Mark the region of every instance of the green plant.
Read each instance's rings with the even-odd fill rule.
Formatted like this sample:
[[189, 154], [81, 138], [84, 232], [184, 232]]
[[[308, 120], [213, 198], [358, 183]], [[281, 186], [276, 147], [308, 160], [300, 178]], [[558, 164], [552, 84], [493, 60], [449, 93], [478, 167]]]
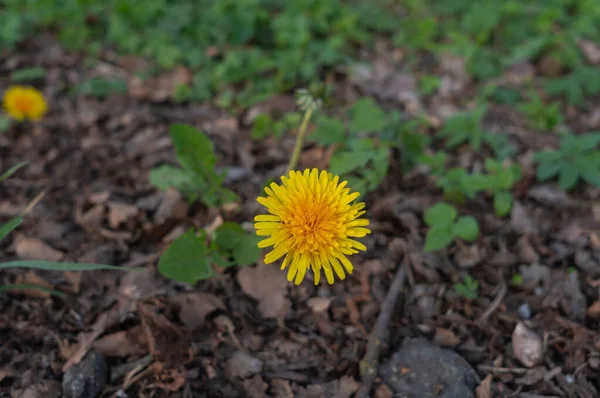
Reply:
[[505, 135], [491, 133], [482, 128], [482, 122], [487, 110], [487, 105], [480, 105], [470, 111], [458, 113], [447, 120], [436, 136], [446, 139], [445, 146], [450, 149], [458, 146], [467, 143], [476, 151], [480, 151], [485, 143], [488, 145], [498, 157], [503, 158], [507, 157], [514, 153], [515, 149], [509, 142]]
[[232, 222], [225, 222], [216, 229], [211, 237], [202, 229], [197, 233], [193, 230], [189, 230], [174, 240], [161, 257], [158, 264], [158, 270], [164, 276], [177, 281], [192, 284], [200, 280], [208, 279], [216, 275], [213, 264], [225, 268], [233, 266], [246, 266], [255, 263], [262, 252], [257, 245], [261, 238], [245, 231], [239, 224]]
[[23, 82], [40, 79], [46, 76], [46, 69], [39, 67], [32, 67], [30, 68], [26, 68], [20, 69], [13, 71], [10, 75], [12, 82], [17, 83]]
[[478, 281], [474, 279], [469, 275], [464, 275], [462, 283], [456, 283], [453, 287], [457, 294], [469, 301], [476, 299], [478, 296], [478, 290], [479, 286]]
[[125, 93], [127, 90], [127, 84], [123, 79], [117, 78], [93, 77], [76, 86], [73, 87], [72, 91], [77, 94], [87, 95], [96, 98], [103, 99], [114, 93], [119, 94]]
[[442, 189], [444, 194], [444, 199], [460, 204], [464, 203], [465, 199], [472, 199], [481, 191], [480, 174], [471, 174], [462, 168], [452, 168], [444, 173], [440, 173], [436, 179], [436, 186]]
[[488, 173], [486, 176], [480, 176], [478, 184], [481, 189], [486, 191], [493, 196], [494, 210], [498, 217], [504, 217], [511, 211], [513, 202], [513, 197], [510, 191], [515, 183], [519, 181], [521, 177], [521, 170], [519, 164], [514, 164], [507, 167], [493, 159], [485, 159], [484, 166]]
[[430, 227], [426, 236], [424, 250], [428, 252], [439, 250], [448, 246], [457, 238], [470, 242], [474, 241], [479, 234], [479, 226], [477, 220], [471, 216], [459, 216], [454, 206], [444, 203], [438, 203], [431, 207], [425, 212], [424, 217], [425, 224]]
[[262, 139], [271, 134], [277, 138], [281, 138], [285, 132], [289, 131], [296, 127], [301, 120], [302, 115], [297, 112], [287, 112], [278, 120], [274, 120], [271, 115], [266, 113], [260, 114], [256, 117], [253, 123], [252, 134], [252, 139]]
[[215, 171], [217, 160], [212, 141], [205, 135], [191, 126], [180, 124], [175, 124], [170, 126], [170, 132], [175, 148], [177, 159], [181, 166], [180, 168], [168, 165], [163, 165], [150, 171], [150, 182], [159, 189], [164, 190], [172, 187], [180, 191], [191, 201], [198, 199], [208, 207], [216, 207], [222, 204], [236, 200], [237, 196], [230, 190], [223, 186], [224, 174]]
[[596, 187], [600, 187], [600, 150], [597, 148], [600, 143], [600, 133], [587, 133], [580, 136], [576, 136], [572, 134], [564, 134], [561, 138], [560, 145], [557, 150], [548, 150], [537, 152], [534, 159], [537, 163], [536, 176], [538, 181], [546, 181], [558, 176], [558, 182], [561, 189], [568, 190], [573, 189], [580, 179]]
[[520, 109], [528, 119], [533, 128], [544, 131], [553, 131], [557, 125], [561, 124], [564, 119], [558, 102], [553, 102], [549, 104], [544, 103], [541, 97], [534, 92], [529, 94], [529, 101], [521, 105]]
[[545, 83], [545, 90], [548, 95], [553, 96], [565, 96], [569, 105], [580, 106], [584, 104], [585, 97], [598, 95], [600, 92], [600, 71], [597, 67], [589, 66], [581, 66], [576, 68], [568, 75], [552, 79], [548, 79]]
[[329, 165], [329, 171], [345, 179], [359, 192], [363, 194], [374, 190], [381, 182], [386, 175], [389, 165], [389, 142], [377, 140], [373, 137], [380, 135], [383, 130], [390, 128], [390, 117], [370, 98], [364, 98], [359, 100], [350, 108], [347, 127], [341, 120], [321, 115], [317, 118], [315, 131], [310, 135], [310, 139], [322, 145], [338, 144], [338, 148], [331, 157]]

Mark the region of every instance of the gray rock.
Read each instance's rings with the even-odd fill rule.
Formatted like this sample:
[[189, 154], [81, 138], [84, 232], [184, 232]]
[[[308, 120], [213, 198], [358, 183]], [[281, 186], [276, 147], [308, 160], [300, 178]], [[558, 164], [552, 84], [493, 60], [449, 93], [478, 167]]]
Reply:
[[107, 365], [103, 356], [93, 351], [91, 351], [85, 356], [81, 362], [73, 366], [66, 371], [63, 377], [62, 387], [65, 398], [95, 398], [102, 392], [106, 384], [108, 371]]
[[475, 398], [474, 389], [479, 384], [479, 379], [473, 368], [463, 358], [453, 351], [441, 348], [422, 338], [406, 338], [398, 351], [394, 353], [390, 359], [379, 368], [379, 375], [382, 379], [394, 392], [394, 396], [405, 398]]

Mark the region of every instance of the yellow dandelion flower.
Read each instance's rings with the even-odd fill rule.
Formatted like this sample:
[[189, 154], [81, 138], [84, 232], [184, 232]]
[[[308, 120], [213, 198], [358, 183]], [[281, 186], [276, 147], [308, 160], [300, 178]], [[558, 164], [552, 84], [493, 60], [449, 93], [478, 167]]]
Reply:
[[366, 250], [365, 245], [353, 239], [363, 237], [371, 232], [368, 228], [369, 220], [358, 218], [364, 214], [364, 203], [353, 203], [360, 194], [357, 192], [351, 193], [346, 181], [339, 183], [339, 177], [325, 171], [311, 170], [307, 169], [303, 172], [290, 170], [289, 177], [281, 176], [282, 186], [272, 182], [265, 190], [267, 197], [258, 197], [257, 201], [268, 209], [269, 215], [257, 215], [254, 220], [258, 236], [269, 236], [257, 244], [261, 248], [273, 246], [273, 250], [265, 256], [265, 263], [271, 263], [285, 256], [281, 268], [282, 270], [289, 266], [287, 277], [289, 281], [295, 280], [295, 284], [300, 284], [309, 268], [313, 270], [315, 286], [319, 283], [322, 269], [329, 284], [334, 283], [334, 273], [342, 280], [353, 271], [353, 266], [346, 256]]
[[13, 118], [18, 121], [22, 121], [26, 119], [31, 120], [38, 120], [42, 118], [47, 111], [47, 104], [42, 93], [33, 87], [21, 86], [11, 86], [5, 93], [3, 99], [3, 106], [6, 112]]

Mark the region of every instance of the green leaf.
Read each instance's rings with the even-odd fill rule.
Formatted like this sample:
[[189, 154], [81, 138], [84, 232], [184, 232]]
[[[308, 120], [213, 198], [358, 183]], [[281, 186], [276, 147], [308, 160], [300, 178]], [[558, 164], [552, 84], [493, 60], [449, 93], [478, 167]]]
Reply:
[[600, 187], [600, 170], [599, 170], [595, 168], [590, 168], [582, 170], [581, 175], [582, 179], [587, 182], [587, 183], [596, 187]]
[[424, 215], [424, 219], [425, 223], [429, 226], [446, 226], [451, 224], [455, 220], [457, 216], [457, 212], [454, 206], [450, 205], [446, 203], [438, 203], [426, 210]]
[[23, 290], [36, 290], [52, 295], [62, 298], [64, 298], [68, 295], [60, 291], [54, 289], [46, 288], [48, 287], [32, 284], [21, 283], [19, 284], [10, 284], [0, 285], [0, 292], [7, 292]]
[[371, 151], [336, 151], [331, 158], [330, 163], [330, 172], [336, 175], [343, 175], [359, 168], [365, 167], [368, 163], [371, 157]]
[[0, 182], [4, 181], [5, 180], [11, 176], [18, 170], [22, 167], [26, 165], [29, 162], [21, 162], [10, 168], [7, 171], [0, 175]]
[[536, 177], [538, 181], [546, 181], [557, 175], [563, 166], [563, 163], [558, 161], [552, 162], [545, 161], [540, 163], [539, 162], [536, 172]]
[[498, 191], [494, 196], [494, 206], [495, 214], [499, 217], [503, 217], [509, 214], [512, 208], [513, 198], [511, 192], [507, 191]]
[[453, 241], [452, 226], [451, 224], [445, 224], [443, 225], [438, 225], [434, 226], [428, 230], [425, 241], [424, 252], [430, 252], [438, 250], [448, 246]]
[[273, 122], [272, 117], [268, 114], [264, 113], [258, 115], [254, 120], [251, 137], [254, 139], [262, 139], [269, 135]]
[[214, 146], [211, 140], [204, 134], [197, 129], [191, 126], [183, 124], [174, 124], [170, 126], [170, 131], [176, 151], [177, 158], [183, 168], [202, 176], [214, 171], [213, 169], [216, 164], [217, 159], [214, 150]]
[[242, 266], [246, 266], [255, 263], [260, 256], [261, 250], [257, 245], [261, 238], [247, 232], [238, 224], [233, 222], [225, 222], [215, 230], [214, 242], [220, 247], [230, 252], [234, 259], [235, 265]]
[[10, 118], [0, 115], [0, 134], [8, 130], [10, 127], [12, 123]]
[[203, 184], [202, 181], [195, 178], [194, 174], [187, 170], [182, 169], [167, 165], [162, 165], [157, 168], [151, 170], [149, 176], [150, 183], [160, 190], [166, 190], [172, 187], [183, 193], [188, 193], [193, 190], [200, 190], [205, 188], [207, 184]]
[[163, 254], [160, 259], [158, 265], [159, 272], [164, 276], [171, 279], [194, 285], [197, 281], [211, 278], [215, 273], [211, 266], [208, 249], [204, 241], [204, 236], [197, 237], [193, 229], [175, 239]]
[[577, 183], [579, 176], [579, 170], [575, 165], [571, 164], [567, 164], [560, 170], [559, 180], [559, 184], [560, 188], [566, 191], [570, 190], [570, 189], [574, 188]]
[[479, 228], [478, 221], [474, 217], [470, 216], [461, 216], [453, 226], [452, 231], [453, 235], [458, 237], [466, 241], [471, 242], [475, 240], [479, 234]]
[[105, 270], [128, 271], [141, 271], [141, 269], [101, 264], [85, 263], [77, 263], [59, 262], [36, 260], [17, 260], [8, 262], [0, 263], [0, 269], [11, 268], [19, 268], [38, 269], [54, 271], [82, 271]]
[[81, 94], [102, 99], [105, 98], [111, 94], [122, 94], [127, 92], [127, 84], [124, 79], [118, 78], [94, 77], [74, 87], [74, 91], [79, 94]]
[[16, 216], [0, 226], [0, 241], [1, 241], [11, 232], [19, 226], [23, 222], [24, 218], [21, 216]]
[[21, 82], [34, 80], [42, 78], [47, 74], [44, 68], [38, 67], [32, 67], [30, 68], [25, 68], [12, 72], [10, 77], [13, 82]]
[[358, 132], [377, 132], [383, 129], [387, 123], [387, 118], [385, 113], [375, 102], [372, 98], [362, 98], [355, 103], [350, 110], [350, 131], [355, 133]]
[[317, 121], [315, 131], [309, 137], [321, 145], [329, 145], [343, 142], [345, 137], [345, 128], [343, 123], [337, 119], [324, 116], [320, 116]]

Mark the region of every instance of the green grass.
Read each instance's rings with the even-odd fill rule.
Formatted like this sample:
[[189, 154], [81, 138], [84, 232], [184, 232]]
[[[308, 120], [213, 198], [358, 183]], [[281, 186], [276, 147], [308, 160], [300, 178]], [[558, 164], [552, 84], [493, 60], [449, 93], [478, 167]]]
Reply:
[[[598, 89], [578, 86], [581, 75], [586, 76], [585, 63], [576, 43], [581, 38], [600, 41], [600, 11], [593, 0], [541, 0], [526, 2], [511, 0], [499, 2], [492, 0], [242, 0], [146, 0], [142, 8], [129, 0], [1, 0], [3, 22], [0, 27], [0, 50], [13, 48], [20, 42], [45, 29], [53, 31], [66, 47], [98, 55], [102, 49], [111, 48], [122, 54], [135, 54], [152, 59], [158, 70], [184, 64], [194, 72], [194, 79], [190, 87], [178, 87], [177, 100], [203, 101], [225, 93], [220, 102], [227, 105], [249, 105], [277, 92], [286, 92], [295, 87], [323, 79], [325, 72], [337, 65], [348, 64], [357, 59], [359, 47], [371, 47], [378, 36], [389, 38], [412, 59], [422, 50], [438, 54], [448, 51], [465, 57], [469, 71], [476, 80], [483, 80], [500, 75], [506, 66], [525, 60], [535, 62], [544, 57], [552, 57], [568, 77], [549, 79], [546, 86], [555, 96], [567, 96], [570, 102], [579, 103], [582, 94], [599, 93]], [[438, 82], [430, 79], [422, 81], [424, 92], [433, 92]]]

